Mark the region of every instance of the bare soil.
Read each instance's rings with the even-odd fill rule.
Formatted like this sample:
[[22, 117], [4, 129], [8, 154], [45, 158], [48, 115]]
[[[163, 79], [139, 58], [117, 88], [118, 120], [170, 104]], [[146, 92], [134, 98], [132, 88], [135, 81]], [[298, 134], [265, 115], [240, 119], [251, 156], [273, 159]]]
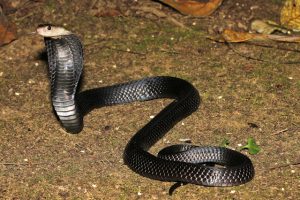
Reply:
[[[41, 0], [28, 2], [14, 12], [8, 14], [8, 19], [17, 24], [19, 39], [0, 49], [0, 199], [297, 199], [300, 195], [300, 174], [299, 170], [300, 152], [299, 140], [300, 136], [300, 66], [299, 44], [268, 43], [269, 48], [247, 43], [228, 45], [207, 39], [208, 35], [213, 35], [225, 28], [247, 31], [250, 23], [253, 19], [270, 19], [278, 22], [282, 1], [267, 1], [225, 0], [220, 8], [212, 15], [206, 18], [199, 18], [184, 16], [158, 2], [142, 0], [138, 1], [129, 0], [99, 1]], [[61, 127], [53, 113], [49, 96], [49, 85], [43, 39], [36, 35], [30, 35], [37, 25], [44, 23], [51, 23], [65, 26], [80, 36], [85, 46], [85, 67], [81, 90], [119, 83], [151, 76], [164, 75], [180, 77], [189, 81], [199, 90], [203, 101], [198, 111], [180, 123], [150, 150], [154, 153], [165, 146], [179, 143], [181, 138], [190, 138], [193, 144], [204, 145], [220, 145], [224, 139], [229, 139], [231, 148], [238, 148], [238, 144], [245, 144], [249, 137], [253, 137], [263, 150], [258, 155], [249, 155], [255, 166], [256, 176], [250, 183], [236, 187], [204, 187], [190, 184], [177, 188], [173, 195], [169, 197], [168, 192], [173, 183], [155, 181], [135, 174], [122, 162], [122, 156], [125, 145], [137, 130], [149, 121], [151, 115], [155, 115], [171, 101], [157, 100], [103, 108], [93, 111], [85, 117], [85, 129], [78, 135], [67, 134]], [[171, 22], [170, 17], [189, 28], [180, 27]], [[169, 17], [156, 16], [154, 11], [159, 11]], [[289, 49], [294, 51], [281, 50], [277, 47]], [[283, 64], [292, 61], [299, 64]], [[145, 12], [145, 7], [150, 8], [149, 12]], [[253, 58], [258, 58], [265, 61], [258, 61]]]

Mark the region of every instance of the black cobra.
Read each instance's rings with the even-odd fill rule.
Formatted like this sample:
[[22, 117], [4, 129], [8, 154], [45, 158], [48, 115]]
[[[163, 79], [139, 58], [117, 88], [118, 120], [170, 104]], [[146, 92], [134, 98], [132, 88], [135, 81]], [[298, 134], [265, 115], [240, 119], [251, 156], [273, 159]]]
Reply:
[[[191, 84], [184, 80], [172, 77], [153, 77], [116, 85], [88, 90], [76, 94], [77, 87], [81, 74], [83, 66], [83, 54], [81, 42], [75, 34], [70, 34], [55, 38], [45, 37], [45, 42], [47, 51], [51, 84], [51, 94], [53, 106], [62, 125], [69, 133], [77, 133], [81, 131], [83, 127], [83, 116], [93, 109], [99, 107], [127, 103], [135, 101], [144, 101], [161, 98], [170, 98], [174, 100], [133, 136], [127, 145], [124, 154], [124, 161], [132, 170], [141, 175], [150, 178], [163, 181], [170, 181], [197, 184], [207, 186], [231, 186], [243, 184], [251, 180], [254, 175], [254, 169], [251, 160], [246, 156], [236, 151], [221, 147], [201, 147], [189, 145], [176, 145], [163, 149], [157, 157], [149, 153], [148, 149], [152, 146], [168, 132], [176, 123], [189, 115], [197, 109], [200, 103], [200, 97], [197, 91]], [[212, 164], [218, 164], [226, 167], [217, 167]]]

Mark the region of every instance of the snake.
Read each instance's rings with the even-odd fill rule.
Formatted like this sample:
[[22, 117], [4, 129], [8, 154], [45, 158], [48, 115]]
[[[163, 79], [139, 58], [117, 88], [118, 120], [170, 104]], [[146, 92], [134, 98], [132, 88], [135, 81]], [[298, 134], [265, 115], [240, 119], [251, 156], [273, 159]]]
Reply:
[[180, 121], [187, 117], [197, 110], [201, 102], [201, 98], [198, 91], [192, 84], [185, 80], [179, 78], [168, 76], [161, 76], [149, 77], [139, 80], [86, 90], [78, 92], [78, 86], [82, 75], [83, 67], [83, 46], [79, 37], [75, 34], [65, 29], [64, 27], [47, 24], [36, 27], [36, 33], [43, 36], [47, 55], [49, 77], [51, 85], [51, 100], [53, 108], [61, 124], [67, 132], [75, 134], [81, 132], [83, 128], [83, 117], [94, 109], [102, 107], [128, 103], [136, 101], [147, 101], [157, 99], [170, 99], [174, 100], [164, 108], [133, 136], [127, 144], [124, 151], [123, 156], [124, 163], [133, 171], [142, 176], [152, 179], [161, 181], [185, 183], [190, 183], [203, 186], [235, 186], [247, 183], [254, 178], [254, 168], [252, 162], [249, 157], [238, 151], [224, 147], [212, 146], [198, 146], [191, 144], [184, 143], [170, 146], [163, 149], [156, 155], [149, 152], [149, 149], [163, 137], [171, 129]]

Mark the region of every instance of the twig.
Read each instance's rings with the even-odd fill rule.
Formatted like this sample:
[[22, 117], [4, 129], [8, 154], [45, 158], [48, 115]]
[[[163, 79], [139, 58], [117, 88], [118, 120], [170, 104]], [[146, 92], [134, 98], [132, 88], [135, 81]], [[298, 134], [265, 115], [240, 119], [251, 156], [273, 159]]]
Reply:
[[[262, 62], [267, 62], [273, 64], [300, 64], [300, 61], [296, 61], [282, 62], [275, 62], [271, 60], [267, 60], [259, 58], [246, 55], [236, 50], [230, 42], [225, 41], [225, 43], [232, 51], [240, 56], [250, 60], [254, 60]], [[264, 47], [263, 45], [262, 47]]]
[[245, 42], [245, 44], [259, 46], [259, 47], [270, 48], [281, 50], [285, 51], [294, 52], [300, 53], [300, 50], [296, 49], [291, 49], [283, 47], [280, 47], [276, 45], [275, 46], [271, 46], [262, 44], [247, 42]]
[[282, 130], [272, 133], [274, 134], [271, 135], [277, 135], [288, 131], [290, 129], [287, 128]]
[[189, 28], [182, 23], [178, 21], [174, 18], [167, 15], [163, 12], [162, 12], [155, 8], [143, 6], [141, 7], [133, 7], [133, 9], [142, 11], [147, 13], [151, 13], [156, 16], [161, 18], [165, 18], [170, 22], [176, 25], [177, 26], [182, 27], [180, 28], [191, 29]]
[[48, 164], [46, 163], [0, 163], [0, 165], [10, 166], [9, 165], [17, 166], [32, 165], [37, 165]]
[[300, 165], [300, 161], [297, 162], [288, 164], [287, 164], [274, 167], [268, 168], [271, 170], [279, 169], [282, 168], [286, 168], [287, 167]]

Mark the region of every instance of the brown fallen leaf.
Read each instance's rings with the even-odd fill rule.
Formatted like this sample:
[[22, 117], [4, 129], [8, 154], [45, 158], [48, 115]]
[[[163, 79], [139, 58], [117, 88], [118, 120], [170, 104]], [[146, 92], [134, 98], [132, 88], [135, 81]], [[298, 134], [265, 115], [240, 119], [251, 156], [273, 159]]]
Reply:
[[209, 38], [215, 41], [222, 42], [238, 43], [241, 42], [264, 40], [270, 40], [284, 42], [300, 42], [300, 36], [283, 35], [263, 34], [259, 34], [244, 32], [240, 32], [228, 29], [225, 29], [221, 35], [221, 37], [215, 38]]
[[276, 31], [280, 32], [284, 34], [291, 34], [291, 30], [285, 28], [276, 23], [276, 22], [268, 20], [255, 20], [251, 22], [251, 30], [257, 32], [257, 33], [266, 34], [271, 34], [275, 32]]
[[233, 42], [231, 43], [243, 42], [251, 40], [263, 39], [261, 40], [267, 39], [266, 36], [266, 34], [257, 34], [245, 32], [239, 32], [228, 29], [225, 29], [222, 34], [222, 38], [224, 39], [224, 42]]
[[203, 2], [195, 0], [158, 0], [168, 5], [182, 13], [182, 14], [195, 16], [198, 17], [202, 17], [207, 16], [214, 12], [221, 4], [223, 0], [203, 0]]
[[17, 38], [16, 33], [16, 26], [13, 24], [8, 22], [6, 18], [2, 12], [1, 7], [0, 9], [0, 46], [2, 46], [9, 43]]
[[282, 7], [280, 19], [282, 25], [288, 28], [295, 30], [300, 30], [300, 0], [286, 0], [283, 7]]

